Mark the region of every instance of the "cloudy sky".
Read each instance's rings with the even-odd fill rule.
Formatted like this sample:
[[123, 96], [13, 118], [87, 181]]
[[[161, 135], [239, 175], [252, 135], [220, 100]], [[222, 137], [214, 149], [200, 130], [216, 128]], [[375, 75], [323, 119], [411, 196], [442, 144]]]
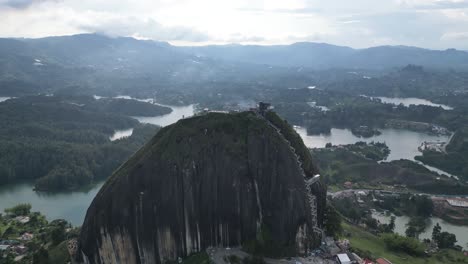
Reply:
[[0, 37], [41, 37], [55, 35], [67, 35], [79, 33], [96, 32], [114, 36], [132, 36], [138, 38], [166, 41], [178, 45], [198, 45], [218, 43], [283, 44], [304, 41], [324, 42], [360, 48], [381, 45], [407, 45], [438, 49], [454, 48], [468, 50], [468, 0], [289, 0], [86, 0], [0, 0]]

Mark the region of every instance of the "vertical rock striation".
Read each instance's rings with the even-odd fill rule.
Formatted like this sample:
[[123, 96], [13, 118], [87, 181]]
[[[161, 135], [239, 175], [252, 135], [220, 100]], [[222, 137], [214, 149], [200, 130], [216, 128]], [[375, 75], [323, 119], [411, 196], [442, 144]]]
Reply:
[[120, 167], [101, 189], [88, 210], [78, 243], [78, 252], [74, 259], [80, 263], [161, 263], [201, 251], [211, 246], [234, 247], [259, 238], [264, 229], [269, 229], [273, 241], [282, 247], [292, 248], [300, 255], [320, 243], [326, 190], [318, 178], [313, 178], [317, 173], [311, 162], [310, 154], [289, 125], [272, 113], [266, 116], [250, 112], [232, 114], [211, 113], [183, 120], [164, 128], [127, 162]]

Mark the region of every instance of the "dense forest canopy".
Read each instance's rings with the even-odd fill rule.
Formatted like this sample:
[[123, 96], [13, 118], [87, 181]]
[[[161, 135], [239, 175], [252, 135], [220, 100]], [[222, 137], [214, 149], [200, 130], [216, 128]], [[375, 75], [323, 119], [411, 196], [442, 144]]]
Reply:
[[[20, 180], [36, 180], [36, 188], [40, 190], [61, 190], [74, 189], [106, 177], [152, 136], [157, 131], [157, 127], [149, 125], [141, 125], [134, 119], [93, 106], [95, 99], [86, 99], [92, 104], [78, 104], [75, 97], [33, 96], [8, 100], [0, 104], [0, 185]], [[109, 138], [117, 129], [135, 128], [131, 137], [111, 142]], [[131, 109], [128, 104], [124, 104], [120, 109]]]

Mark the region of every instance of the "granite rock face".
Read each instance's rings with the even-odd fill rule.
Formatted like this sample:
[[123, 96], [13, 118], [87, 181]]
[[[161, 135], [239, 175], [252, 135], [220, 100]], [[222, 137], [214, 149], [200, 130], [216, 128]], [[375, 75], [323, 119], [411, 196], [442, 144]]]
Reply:
[[246, 242], [258, 239], [263, 229], [268, 229], [277, 245], [293, 248], [299, 255], [320, 243], [326, 190], [320, 181], [312, 178], [318, 173], [310, 163], [310, 156], [296, 154], [294, 147], [277, 127], [264, 116], [254, 112], [244, 112], [233, 114], [211, 113], [182, 120], [159, 131], [157, 135], [112, 175], [100, 191], [89, 208], [82, 228], [75, 260], [79, 263], [162, 263], [201, 251], [211, 246], [230, 247], [239, 246]]

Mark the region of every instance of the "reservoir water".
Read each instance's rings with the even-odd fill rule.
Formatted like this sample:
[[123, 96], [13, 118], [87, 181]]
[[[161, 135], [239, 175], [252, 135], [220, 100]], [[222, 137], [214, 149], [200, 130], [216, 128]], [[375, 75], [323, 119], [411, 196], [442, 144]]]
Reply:
[[[23, 183], [0, 186], [0, 212], [7, 208], [14, 206], [20, 203], [31, 203], [34, 211], [40, 211], [50, 220], [61, 218], [70, 221], [73, 225], [78, 226], [82, 224], [88, 207], [95, 196], [104, 182], [102, 182], [85, 190], [79, 191], [59, 193], [45, 193], [33, 191], [33, 183]], [[449, 137], [443, 136], [433, 136], [415, 132], [402, 130], [388, 129], [382, 131], [382, 135], [367, 139], [363, 139], [355, 136], [348, 130], [344, 129], [332, 129], [330, 135], [309, 136], [304, 128], [297, 127], [296, 129], [303, 139], [306, 145], [311, 148], [320, 147], [324, 147], [326, 143], [330, 142], [334, 144], [350, 144], [359, 141], [377, 141], [386, 142], [391, 149], [391, 153], [388, 159], [390, 160], [403, 158], [412, 159], [419, 154], [417, 147], [424, 141], [447, 141]], [[156, 117], [134, 117], [143, 123], [149, 123], [162, 126], [166, 126], [171, 124], [184, 117], [188, 117], [194, 115], [194, 105], [171, 107], [174, 110], [169, 114]], [[118, 131], [113, 135], [112, 140], [130, 135], [130, 129], [128, 130]]]
[[414, 160], [414, 157], [421, 154], [417, 148], [424, 142], [446, 142], [449, 140], [449, 136], [437, 135], [431, 135], [423, 133], [406, 130], [394, 129], [381, 129], [382, 134], [368, 138], [361, 138], [354, 135], [352, 133], [349, 129], [340, 129], [332, 128], [330, 134], [312, 135], [307, 135], [306, 129], [301, 127], [295, 127], [297, 132], [302, 138], [306, 146], [310, 148], [323, 148], [327, 143], [331, 143], [334, 145], [353, 144], [359, 141], [370, 142], [385, 142], [391, 151], [387, 159], [389, 161], [403, 159]]
[[446, 110], [453, 110], [453, 108], [449, 106], [440, 104], [437, 104], [425, 99], [415, 98], [400, 98], [380, 97], [375, 97], [379, 99], [384, 103], [392, 104], [397, 105], [402, 104], [407, 107], [411, 105], [424, 105], [437, 107], [441, 107]]
[[[424, 232], [419, 235], [419, 239], [430, 239], [432, 235], [433, 228], [438, 222], [442, 229], [442, 230], [451, 233], [455, 234], [457, 239], [457, 244], [468, 250], [468, 227], [464, 226], [455, 225], [436, 217], [432, 217], [429, 221]], [[395, 232], [399, 234], [404, 235], [407, 228], [407, 225], [411, 218], [407, 216], [395, 216]], [[377, 212], [373, 212], [372, 215], [373, 217], [382, 223], [389, 224], [391, 216], [381, 213]]]
[[32, 211], [38, 211], [46, 216], [48, 220], [60, 219], [64, 219], [70, 222], [75, 226], [80, 226], [82, 223], [88, 207], [95, 196], [103, 184], [103, 181], [89, 188], [79, 191], [59, 193], [46, 193], [33, 191], [34, 183], [23, 183], [0, 186], [0, 212], [3, 212], [3, 209], [12, 207], [20, 203], [30, 203], [32, 206]]
[[150, 117], [133, 117], [136, 119], [141, 123], [146, 123], [151, 124], [158, 125], [163, 127], [174, 123], [181, 119], [189, 117], [194, 115], [194, 105], [182, 106], [173, 106], [161, 105], [172, 108], [172, 112], [168, 114], [160, 116]]
[[130, 137], [133, 133], [133, 128], [129, 128], [131, 129], [119, 130], [114, 131], [114, 134], [110, 137], [108, 138], [112, 141], [118, 140], [123, 138]]
[[[85, 190], [59, 193], [51, 193], [37, 192], [33, 191], [34, 183], [22, 183], [0, 186], [0, 214], [6, 208], [12, 207], [20, 203], [31, 203], [33, 211], [38, 211], [44, 214], [49, 220], [60, 219], [64, 219], [70, 222], [75, 226], [82, 225], [87, 209], [104, 182], [101, 182]], [[186, 106], [169, 106], [174, 110], [169, 114], [156, 117], [136, 117], [140, 122], [153, 124], [161, 126], [166, 126], [176, 122], [183, 117], [188, 117], [194, 115], [194, 105]], [[133, 129], [127, 129], [125, 130], [117, 130], [110, 138], [110, 140], [116, 140], [124, 137], [129, 136], [133, 133]]]
[[327, 143], [331, 143], [335, 145], [353, 144], [360, 141], [369, 142], [379, 142], [386, 143], [391, 152], [385, 161], [390, 161], [404, 159], [415, 161], [431, 171], [458, 179], [458, 177], [434, 167], [427, 165], [415, 160], [415, 156], [422, 155], [418, 148], [423, 142], [447, 142], [450, 140], [450, 136], [444, 135], [434, 135], [406, 130], [398, 129], [381, 129], [381, 135], [365, 138], [361, 138], [354, 135], [352, 133], [349, 129], [342, 129], [332, 128], [330, 134], [308, 135], [306, 129], [302, 127], [295, 126], [295, 129], [302, 138], [305, 145], [309, 148], [324, 148]]

